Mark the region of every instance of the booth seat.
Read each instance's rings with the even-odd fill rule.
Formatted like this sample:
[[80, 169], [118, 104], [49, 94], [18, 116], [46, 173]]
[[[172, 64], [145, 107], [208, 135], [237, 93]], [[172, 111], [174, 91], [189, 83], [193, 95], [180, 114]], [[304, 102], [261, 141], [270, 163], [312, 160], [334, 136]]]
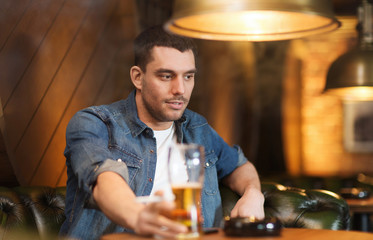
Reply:
[[[295, 187], [305, 189], [322, 189], [331, 191], [341, 195], [347, 198], [355, 198], [351, 195], [348, 195], [348, 192], [353, 192], [359, 189], [361, 193], [358, 197], [373, 197], [373, 178], [372, 174], [360, 173], [359, 174], [347, 176], [309, 176], [305, 175], [295, 176], [285, 174], [281, 175], [261, 176], [262, 181], [270, 181], [282, 184], [288, 187]], [[351, 229], [353, 230], [373, 232], [373, 216], [368, 209], [367, 212], [351, 212]]]
[[294, 176], [285, 174], [281, 175], [273, 175], [269, 176], [261, 177], [262, 181], [271, 182], [275, 182], [287, 186], [292, 187], [296, 187], [306, 189], [323, 189], [335, 192], [336, 193], [340, 193], [341, 189], [348, 188], [361, 188], [373, 191], [373, 177], [362, 173], [358, 174], [349, 176], [310, 176], [306, 175]]
[[16, 187], [12, 188], [0, 187], [0, 239], [9, 240], [16, 240], [53, 239], [57, 239], [57, 233], [65, 218], [64, 212], [66, 187], [59, 187], [55, 188], [43, 186], [35, 187]]
[[[60, 227], [65, 218], [64, 213], [66, 187], [60, 187], [55, 188], [49, 187], [16, 187], [12, 188], [0, 187], [0, 239], [43, 239], [57, 239], [57, 235]], [[338, 195], [332, 192], [324, 190], [307, 190], [289, 187], [274, 183], [266, 183], [262, 182], [262, 188], [265, 198], [265, 211], [266, 217], [277, 217], [284, 227], [308, 228], [325, 229], [332, 229], [337, 230], [350, 228], [350, 219], [348, 206], [345, 201]], [[223, 210], [224, 214], [228, 216], [239, 196], [227, 188], [221, 187]]]
[[[283, 227], [300, 228], [321, 229], [344, 230], [349, 230], [351, 226], [350, 219], [349, 208], [345, 200], [337, 194], [328, 190], [314, 189], [304, 189], [293, 187], [287, 187], [280, 184], [269, 182], [262, 182], [262, 189], [265, 199], [264, 208], [266, 218], [274, 217], [280, 220], [283, 226]], [[239, 198], [239, 196], [226, 187], [221, 187], [221, 191], [223, 208], [223, 215], [228, 216], [235, 203]]]

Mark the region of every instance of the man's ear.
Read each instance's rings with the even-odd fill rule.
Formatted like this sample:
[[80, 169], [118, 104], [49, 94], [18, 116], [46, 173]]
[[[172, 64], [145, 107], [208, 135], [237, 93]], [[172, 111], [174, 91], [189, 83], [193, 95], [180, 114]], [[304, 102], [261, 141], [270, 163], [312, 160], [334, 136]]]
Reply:
[[142, 81], [143, 73], [140, 67], [136, 66], [132, 66], [130, 70], [130, 74], [131, 80], [136, 89], [141, 90], [142, 86]]

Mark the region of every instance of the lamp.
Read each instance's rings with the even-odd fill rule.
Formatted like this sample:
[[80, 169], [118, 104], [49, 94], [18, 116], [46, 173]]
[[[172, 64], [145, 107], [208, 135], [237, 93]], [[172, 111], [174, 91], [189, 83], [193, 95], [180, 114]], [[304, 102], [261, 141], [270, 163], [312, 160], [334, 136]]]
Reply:
[[372, 4], [365, 0], [363, 0], [361, 5], [358, 8], [358, 22], [357, 27], [359, 42], [359, 44], [356, 49], [349, 51], [338, 58], [331, 65], [327, 74], [327, 78], [324, 92], [336, 95], [345, 100], [373, 100], [373, 33]]
[[174, 5], [174, 10], [170, 20], [165, 23], [164, 28], [173, 33], [190, 37], [214, 40], [245, 41], [270, 41], [291, 39], [304, 37], [309, 35], [322, 33], [334, 30], [340, 26], [340, 22], [335, 18], [331, 1], [327, 0], [175, 0]]

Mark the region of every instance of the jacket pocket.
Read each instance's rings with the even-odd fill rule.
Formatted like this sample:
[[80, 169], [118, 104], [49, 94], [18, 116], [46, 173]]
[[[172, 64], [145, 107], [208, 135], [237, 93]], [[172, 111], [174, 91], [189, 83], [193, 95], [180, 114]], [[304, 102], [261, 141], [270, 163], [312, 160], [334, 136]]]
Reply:
[[140, 168], [141, 168], [143, 161], [143, 160], [138, 157], [134, 154], [127, 152], [122, 151], [114, 146], [112, 146], [111, 149], [115, 161], [122, 162], [127, 166], [129, 177], [129, 183], [128, 183], [130, 186], [138, 173]]

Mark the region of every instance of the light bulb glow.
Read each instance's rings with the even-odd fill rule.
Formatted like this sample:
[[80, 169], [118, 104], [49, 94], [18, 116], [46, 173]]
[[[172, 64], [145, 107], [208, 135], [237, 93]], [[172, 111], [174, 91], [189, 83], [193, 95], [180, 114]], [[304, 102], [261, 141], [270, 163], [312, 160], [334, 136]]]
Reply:
[[364, 86], [366, 87], [351, 87], [341, 88], [329, 89], [327, 92], [328, 94], [335, 95], [339, 97], [344, 100], [348, 100], [365, 101], [369, 101], [373, 100], [373, 87], [368, 87]]

